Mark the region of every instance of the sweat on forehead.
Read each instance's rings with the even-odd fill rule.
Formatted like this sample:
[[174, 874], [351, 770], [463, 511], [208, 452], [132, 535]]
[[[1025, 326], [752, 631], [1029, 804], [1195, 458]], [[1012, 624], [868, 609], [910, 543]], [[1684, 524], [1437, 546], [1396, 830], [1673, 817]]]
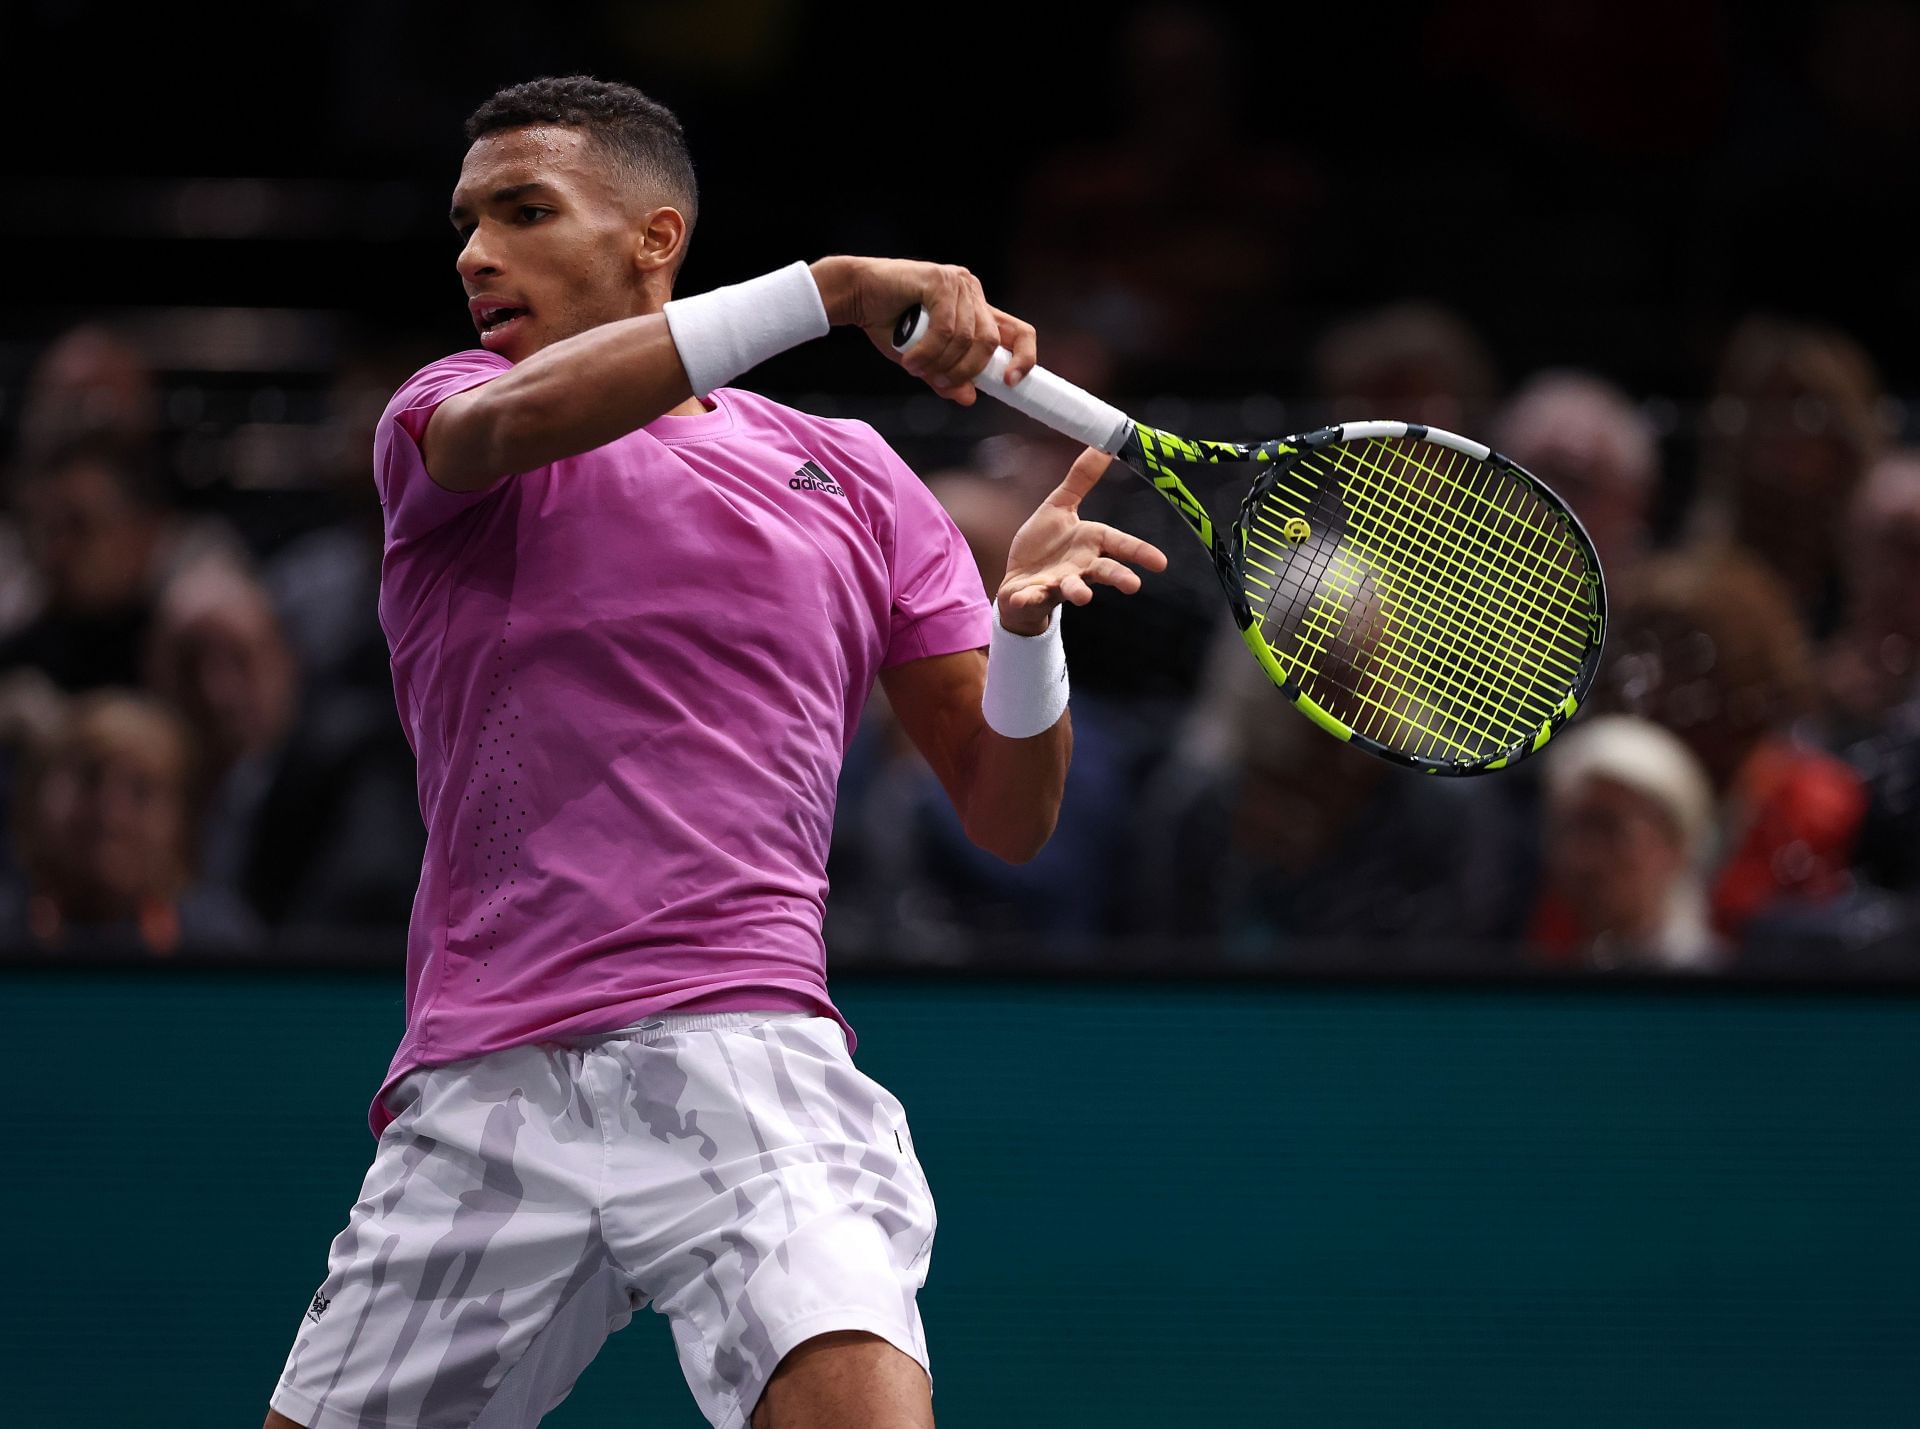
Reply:
[[586, 152], [589, 137], [581, 131], [541, 127], [491, 133], [475, 141], [462, 165], [461, 178], [454, 191], [452, 212], [456, 216], [500, 195], [501, 190], [519, 189], [538, 184], [572, 187], [598, 176]]
[[537, 190], [620, 203], [633, 189], [633, 173], [624, 158], [601, 145], [585, 130], [543, 125], [496, 132], [476, 139], [466, 158], [449, 215], [456, 223], [489, 203], [508, 203], [537, 196]]

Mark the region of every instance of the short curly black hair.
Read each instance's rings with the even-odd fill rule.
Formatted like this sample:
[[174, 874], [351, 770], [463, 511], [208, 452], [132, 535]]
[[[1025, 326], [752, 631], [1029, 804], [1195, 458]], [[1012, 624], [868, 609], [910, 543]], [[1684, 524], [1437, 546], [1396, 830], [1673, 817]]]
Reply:
[[498, 90], [467, 119], [464, 131], [469, 144], [497, 131], [536, 125], [555, 125], [580, 129], [637, 184], [661, 193], [686, 218], [687, 236], [675, 265], [676, 274], [684, 258], [698, 214], [698, 186], [681, 123], [671, 110], [631, 86], [582, 75], [542, 77]]

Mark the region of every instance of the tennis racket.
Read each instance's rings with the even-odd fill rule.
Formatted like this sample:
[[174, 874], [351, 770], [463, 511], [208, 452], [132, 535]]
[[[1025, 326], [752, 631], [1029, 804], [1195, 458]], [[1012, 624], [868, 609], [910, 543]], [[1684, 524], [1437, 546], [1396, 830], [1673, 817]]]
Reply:
[[[1002, 380], [1011, 353], [1001, 347], [974, 386], [1063, 434], [1119, 458], [1162, 494], [1208, 551], [1242, 638], [1269, 677], [1300, 711], [1334, 736], [1385, 759], [1429, 773], [1463, 776], [1501, 769], [1542, 748], [1575, 712], [1597, 673], [1605, 629], [1606, 598], [1601, 565], [1590, 539], [1567, 506], [1540, 479], [1484, 445], [1432, 427], [1395, 421], [1352, 422], [1253, 444], [1195, 440], [1151, 428], [1037, 365], [1013, 388]], [[1205, 470], [1234, 472], [1250, 484], [1234, 522], [1222, 530], [1186, 484]], [[926, 332], [928, 321], [917, 304], [896, 322], [892, 345], [903, 353]]]

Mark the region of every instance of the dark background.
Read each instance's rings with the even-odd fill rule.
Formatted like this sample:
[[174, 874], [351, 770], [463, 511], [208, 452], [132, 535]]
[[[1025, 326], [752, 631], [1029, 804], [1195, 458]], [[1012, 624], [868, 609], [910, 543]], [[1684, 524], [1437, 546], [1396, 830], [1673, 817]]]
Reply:
[[[116, 306], [253, 305], [327, 310], [457, 347], [469, 339], [444, 211], [465, 148], [460, 123], [496, 87], [546, 73], [583, 72], [636, 84], [682, 115], [703, 187], [704, 210], [681, 286], [691, 292], [829, 251], [924, 256], [973, 266], [995, 293], [1036, 158], [1122, 132], [1144, 103], [1201, 101], [1190, 80], [1145, 95], [1101, 20], [1054, 6], [1025, 7], [1017, 22], [956, 9], [927, 24], [896, 7], [793, 3], [584, 4], [284, 3], [241, 24], [73, 1], [7, 6], [0, 23], [11, 78], [0, 104], [9, 132], [7, 335], [13, 364], [66, 319]], [[1728, 325], [1754, 307], [1816, 315], [1859, 335], [1903, 393], [1917, 377], [1908, 339], [1920, 311], [1907, 219], [1915, 201], [1920, 29], [1910, 6], [1457, 0], [1420, 6], [1180, 7], [1220, 16], [1231, 63], [1206, 79], [1248, 141], [1286, 155], [1312, 218], [1301, 221], [1283, 314], [1244, 390], [1295, 391], [1304, 343], [1336, 312], [1407, 296], [1435, 297], [1468, 310], [1512, 373], [1573, 359], [1641, 391], [1690, 398]], [[850, 342], [833, 341], [782, 361], [780, 384], [897, 394], [904, 379]], [[193, 193], [189, 178], [300, 180], [247, 206]], [[1157, 196], [1171, 210], [1195, 196], [1172, 189]]]

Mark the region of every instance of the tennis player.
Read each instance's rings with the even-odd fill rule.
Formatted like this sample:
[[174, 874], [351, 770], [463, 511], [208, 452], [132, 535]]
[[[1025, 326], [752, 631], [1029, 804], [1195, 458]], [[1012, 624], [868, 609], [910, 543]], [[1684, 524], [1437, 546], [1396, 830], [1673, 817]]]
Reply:
[[[1021, 530], [992, 603], [951, 520], [868, 424], [810, 416], [729, 384], [772, 353], [850, 324], [940, 393], [965, 405], [996, 343], [1012, 349], [1014, 381], [1035, 364], [1034, 329], [990, 305], [965, 269], [919, 261], [830, 257], [687, 299], [668, 300], [698, 214], [695, 178], [675, 117], [631, 88], [574, 76], [503, 89], [474, 113], [451, 214], [479, 347], [432, 362], [400, 387], [381, 418], [373, 454], [387, 533], [379, 605], [429, 836], [409, 937], [405, 1034], [369, 1112], [378, 1151], [270, 1398], [269, 1427], [531, 1426], [564, 1397], [605, 1339], [649, 1303], [668, 1318], [688, 1385], [712, 1425], [818, 1429], [932, 1425], [931, 1374], [916, 1294], [928, 1271], [936, 1211], [901, 1103], [850, 1060], [856, 1039], [825, 987], [824, 870], [841, 759], [875, 676], [981, 847], [1017, 863], [1041, 849], [1055, 824], [1071, 742], [1057, 606], [1165, 567], [1160, 550], [1075, 512], [1109, 460], [1089, 449]], [[917, 302], [932, 316], [931, 334], [901, 360], [888, 340], [895, 316]]]

